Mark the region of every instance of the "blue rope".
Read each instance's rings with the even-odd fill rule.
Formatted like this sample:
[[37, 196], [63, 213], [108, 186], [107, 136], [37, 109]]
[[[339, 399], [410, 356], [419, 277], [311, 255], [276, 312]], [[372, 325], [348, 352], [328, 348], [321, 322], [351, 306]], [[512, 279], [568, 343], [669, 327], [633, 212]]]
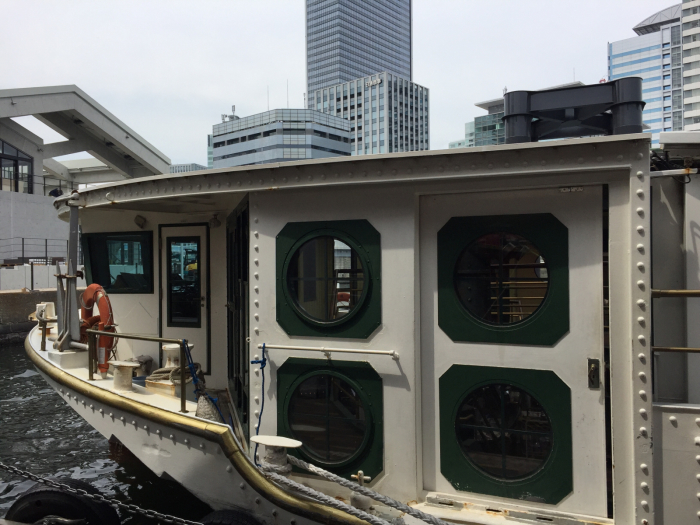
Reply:
[[[251, 364], [260, 364], [260, 369], [262, 374], [261, 393], [261, 407], [258, 418], [258, 423], [256, 429], [256, 437], [259, 433], [260, 427], [263, 414], [264, 407], [265, 391], [265, 374], [264, 369], [267, 364], [267, 360], [265, 356], [265, 343], [263, 343], [262, 348], [262, 359], [254, 360], [251, 361]], [[254, 453], [254, 460], [255, 464], [259, 467], [261, 466], [258, 460], [258, 443], [256, 443]]]
[[[222, 422], [226, 421], [218, 405], [218, 398], [214, 398], [205, 391], [199, 384], [199, 380], [196, 374], [196, 368], [193, 361], [188, 343], [186, 339], [183, 339], [183, 343], [185, 347], [185, 352], [188, 366], [195, 388], [195, 393], [200, 392], [198, 393], [206, 395], [215, 407], [221, 418]], [[185, 389], [185, 384], [180, 387]], [[230, 428], [234, 428], [232, 424]]]

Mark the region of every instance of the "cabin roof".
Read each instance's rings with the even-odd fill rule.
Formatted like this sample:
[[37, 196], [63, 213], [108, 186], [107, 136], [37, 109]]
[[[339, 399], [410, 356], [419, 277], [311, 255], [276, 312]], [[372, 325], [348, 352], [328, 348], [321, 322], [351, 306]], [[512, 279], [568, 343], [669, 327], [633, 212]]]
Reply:
[[[631, 162], [631, 150], [649, 151], [650, 134], [630, 134], [626, 135], [581, 138], [553, 141], [482, 147], [306, 160], [171, 174], [167, 174], [96, 185], [80, 190], [76, 198], [82, 207], [130, 205], [125, 207], [137, 210], [137, 202], [169, 199], [193, 202], [194, 197], [209, 198], [222, 193], [242, 193], [300, 188], [366, 184], [391, 184], [472, 178], [521, 176], [531, 174], [584, 172], [605, 169], [629, 169]], [[54, 204], [58, 210], [65, 204], [66, 196], [57, 198]]]

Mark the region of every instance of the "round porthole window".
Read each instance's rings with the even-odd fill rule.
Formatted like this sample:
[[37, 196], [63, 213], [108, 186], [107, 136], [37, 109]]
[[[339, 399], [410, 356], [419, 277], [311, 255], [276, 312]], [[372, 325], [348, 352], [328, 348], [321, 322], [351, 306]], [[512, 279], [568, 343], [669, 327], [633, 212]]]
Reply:
[[320, 236], [311, 239], [300, 246], [293, 255], [289, 263], [286, 277], [288, 292], [297, 310], [305, 317], [315, 322], [328, 324], [340, 322], [357, 311], [363, 301], [366, 289], [365, 283], [366, 271], [356, 250], [343, 240], [330, 236]]
[[300, 440], [303, 444], [301, 451], [313, 460], [330, 465], [346, 463], [356, 457], [364, 448], [369, 438], [371, 418], [356, 387], [340, 377], [326, 373], [319, 373], [306, 378], [294, 389], [287, 407], [288, 424], [293, 438]]
[[484, 322], [496, 325], [506, 325], [518, 323], [535, 313], [542, 304], [549, 288], [549, 276], [545, 259], [532, 242], [516, 234], [497, 232], [481, 236], [466, 247], [457, 260], [454, 277], [455, 290], [462, 305], [471, 315]]
[[460, 448], [469, 461], [480, 470], [493, 477], [504, 480], [516, 480], [528, 477], [540, 470], [549, 458], [553, 445], [553, 430], [549, 417], [539, 402], [532, 396], [523, 390], [512, 385], [495, 383], [479, 387], [467, 394], [458, 408], [455, 421], [455, 431]]

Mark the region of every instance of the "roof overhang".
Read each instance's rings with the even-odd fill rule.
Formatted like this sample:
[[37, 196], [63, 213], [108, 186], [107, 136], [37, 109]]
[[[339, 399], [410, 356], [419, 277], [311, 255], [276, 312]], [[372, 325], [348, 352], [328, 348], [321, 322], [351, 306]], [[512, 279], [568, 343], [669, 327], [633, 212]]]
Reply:
[[[0, 90], [0, 127], [4, 124], [14, 129], [18, 127], [17, 123], [9, 119], [15, 117], [34, 116], [68, 140], [46, 144], [41, 141], [32, 141], [34, 148], [24, 152], [36, 158], [47, 159], [79, 152], [87, 152], [106, 165], [122, 178], [134, 178], [169, 172], [170, 159], [162, 153], [75, 85]], [[60, 176], [65, 176], [57, 166], [47, 163], [46, 170]]]

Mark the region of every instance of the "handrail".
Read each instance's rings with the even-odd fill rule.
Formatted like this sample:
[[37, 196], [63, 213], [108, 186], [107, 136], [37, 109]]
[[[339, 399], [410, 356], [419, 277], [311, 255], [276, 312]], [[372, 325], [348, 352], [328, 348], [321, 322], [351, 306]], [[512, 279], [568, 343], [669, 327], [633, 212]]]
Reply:
[[686, 347], [661, 347], [653, 346], [652, 349], [653, 352], [677, 352], [696, 353], [700, 353], [700, 348]]
[[[399, 360], [399, 356], [398, 352], [391, 350], [372, 350], [350, 349], [339, 348], [321, 347], [291, 346], [287, 345], [275, 345], [265, 344], [264, 349], [283, 349], [290, 350], [311, 351], [324, 353], [329, 359], [332, 352], [341, 353], [349, 353], [375, 355], [385, 355], [390, 356], [395, 360]], [[263, 349], [263, 344], [258, 344], [259, 349]]]
[[652, 298], [673, 297], [700, 297], [700, 290], [665, 290], [653, 289], [651, 292]]
[[92, 329], [85, 330], [88, 334], [89, 374], [89, 380], [94, 381], [94, 367], [96, 362], [97, 340], [97, 336], [105, 336], [115, 338], [137, 340], [170, 344], [178, 344], [180, 347], [180, 354], [179, 358], [180, 366], [180, 392], [181, 408], [180, 412], [187, 413], [186, 404], [186, 369], [185, 364], [187, 361], [184, 339], [173, 339], [135, 334], [127, 334], [108, 332]]

